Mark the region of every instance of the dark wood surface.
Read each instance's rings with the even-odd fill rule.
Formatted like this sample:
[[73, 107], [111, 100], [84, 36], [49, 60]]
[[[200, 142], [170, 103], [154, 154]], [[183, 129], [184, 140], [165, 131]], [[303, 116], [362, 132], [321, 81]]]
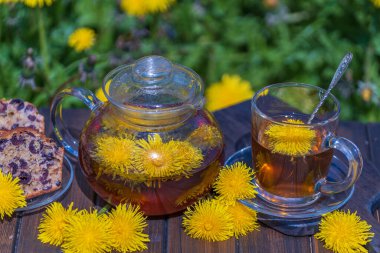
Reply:
[[[169, 217], [150, 218], [148, 230], [151, 241], [146, 252], [168, 252], [172, 253], [181, 252], [209, 252], [232, 253], [261, 252], [265, 253], [298, 252], [302, 253], [309, 252], [331, 252], [323, 248], [323, 245], [312, 236], [298, 237], [286, 236], [262, 224], [259, 231], [255, 231], [239, 239], [232, 238], [226, 241], [212, 243], [190, 238], [183, 231], [181, 227], [181, 216], [171, 216]], [[380, 206], [380, 124], [364, 124], [353, 122], [342, 122], [339, 128], [338, 134], [351, 140], [359, 146], [365, 162], [362, 174], [357, 184], [353, 197], [344, 208], [357, 211], [359, 215], [370, 223], [375, 234], [375, 238], [368, 247], [371, 252], [380, 252], [380, 225], [379, 214], [377, 210]], [[39, 253], [60, 252], [59, 248], [42, 244], [37, 239], [37, 229], [43, 210], [34, 213], [25, 215], [16, 215], [12, 218], [0, 222], [0, 253]], [[248, 101], [243, 103], [214, 113], [225, 136], [225, 152], [226, 158], [237, 150], [249, 144], [250, 120], [250, 106]], [[93, 192], [83, 177], [76, 161], [73, 162], [76, 166], [76, 173], [74, 182], [71, 188], [61, 201], [65, 205], [73, 201], [78, 208], [87, 208], [95, 206], [101, 206], [105, 203]], [[89, 112], [85, 110], [71, 110], [64, 113], [68, 126], [73, 129], [74, 133], [79, 134], [79, 130], [87, 119]], [[49, 135], [53, 134], [49, 123], [46, 129]], [[48, 115], [48, 110], [41, 110], [43, 114]]]

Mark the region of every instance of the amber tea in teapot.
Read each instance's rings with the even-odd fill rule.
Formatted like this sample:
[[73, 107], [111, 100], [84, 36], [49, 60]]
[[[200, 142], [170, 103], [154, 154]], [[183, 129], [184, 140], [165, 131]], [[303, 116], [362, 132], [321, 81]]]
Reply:
[[[173, 64], [161, 56], [150, 56], [141, 59], [130, 65], [122, 66], [109, 73], [103, 83], [103, 89], [108, 101], [102, 104], [90, 91], [79, 88], [65, 89], [56, 95], [52, 104], [51, 113], [55, 133], [67, 151], [78, 158], [83, 172], [94, 191], [105, 200], [113, 204], [124, 202], [138, 204], [147, 215], [162, 215], [179, 212], [208, 192], [219, 171], [222, 160], [223, 141], [221, 132], [213, 116], [203, 108], [203, 85], [201, 79], [194, 71], [178, 64]], [[61, 114], [61, 101], [69, 95], [79, 98], [89, 107], [92, 113], [81, 133], [80, 140], [75, 140], [64, 126]]]

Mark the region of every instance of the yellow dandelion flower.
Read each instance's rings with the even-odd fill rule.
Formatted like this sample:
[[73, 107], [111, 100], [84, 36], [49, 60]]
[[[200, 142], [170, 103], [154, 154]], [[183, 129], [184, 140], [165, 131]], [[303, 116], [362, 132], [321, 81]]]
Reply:
[[257, 230], [259, 229], [259, 225], [257, 221], [257, 212], [253, 210], [238, 202], [234, 205], [230, 205], [228, 208], [228, 213], [230, 213], [233, 219], [233, 231], [236, 238], [239, 238], [239, 236], [243, 236], [252, 231]]
[[263, 90], [259, 93], [261, 94], [258, 94], [258, 97], [260, 97], [268, 95], [269, 91], [269, 89], [267, 88]]
[[165, 12], [175, 1], [176, 0], [141, 0], [137, 1], [133, 0], [121, 0], [120, 5], [122, 10], [127, 14], [133, 16], [142, 16], [153, 13], [161, 12]]
[[246, 164], [241, 162], [237, 162], [230, 166], [226, 166], [225, 168], [221, 170], [217, 179], [214, 184], [214, 188], [216, 192], [220, 195], [219, 199], [227, 202], [228, 204], [233, 203], [237, 200], [242, 199], [254, 198], [257, 193], [255, 187], [252, 183], [254, 173]]
[[145, 0], [141, 0], [137, 1], [133, 0], [121, 0], [120, 5], [121, 9], [127, 14], [133, 16], [142, 16], [148, 13], [148, 9]]
[[63, 252], [76, 253], [97, 253], [110, 252], [111, 250], [112, 237], [110, 233], [111, 223], [107, 216], [103, 214], [98, 214], [97, 209], [90, 212], [83, 210], [76, 215], [68, 217], [67, 221], [68, 223], [64, 230], [65, 236], [64, 241], [62, 245]]
[[376, 8], [380, 8], [380, 0], [371, 0], [371, 1]]
[[217, 127], [204, 124], [196, 129], [189, 135], [188, 140], [189, 142], [195, 146], [203, 148], [213, 148], [217, 146], [222, 145], [222, 136], [220, 132]]
[[59, 246], [63, 243], [64, 237], [64, 230], [66, 227], [68, 218], [76, 214], [78, 210], [72, 210], [73, 203], [70, 204], [67, 210], [63, 207], [61, 203], [57, 202], [53, 202], [47, 209], [43, 215], [38, 228], [39, 231], [38, 238], [42, 243], [48, 243], [52, 245]]
[[200, 166], [203, 160], [203, 156], [201, 152], [198, 148], [192, 146], [189, 142], [183, 141], [176, 141], [172, 140], [164, 144], [159, 134], [148, 135], [148, 140], [141, 139], [136, 141], [138, 147], [133, 156], [135, 168], [153, 179], [182, 175], [187, 175], [192, 170]]
[[111, 231], [110, 233], [113, 239], [113, 246], [117, 251], [122, 252], [126, 252], [141, 251], [147, 249], [146, 243], [150, 241], [148, 234], [144, 233], [144, 228], [148, 226], [146, 219], [141, 211], [139, 211], [139, 207], [130, 205], [127, 208], [126, 204], [122, 204], [124, 205], [119, 205], [109, 214], [109, 218], [111, 222]]
[[147, 7], [151, 14], [152, 13], [163, 12], [167, 11], [170, 6], [176, 1], [174, 0], [145, 0]]
[[95, 41], [95, 31], [89, 28], [83, 27], [77, 29], [69, 36], [68, 43], [69, 46], [75, 49], [75, 51], [80, 52], [90, 48], [94, 45]]
[[0, 216], [2, 220], [5, 215], [11, 217], [16, 208], [24, 207], [27, 205], [23, 190], [19, 184], [19, 180], [18, 176], [13, 179], [11, 174], [3, 174], [0, 168]]
[[[361, 97], [362, 97], [365, 102], [370, 102], [373, 96], [373, 90], [371, 88], [367, 87], [365, 88], [363, 88], [360, 92]], [[380, 3], [380, 0], [379, 1]]]
[[180, 173], [186, 176], [188, 176], [188, 172], [189, 172], [196, 168], [200, 167], [203, 161], [203, 158], [202, 151], [198, 148], [192, 145], [190, 142], [186, 141], [171, 141], [168, 143], [175, 143], [178, 147], [177, 152], [178, 150], [178, 152], [176, 160], [177, 164], [181, 164], [179, 163], [182, 162], [183, 170], [182, 168], [183, 173]]
[[[98, 88], [95, 93], [95, 96], [100, 100], [103, 102], [107, 102], [108, 100], [104, 93], [102, 88]], [[106, 92], [109, 92], [109, 88], [112, 81], [112, 79], [108, 80], [105, 86]]]
[[202, 200], [196, 203], [193, 207], [188, 207], [184, 214], [182, 225], [184, 226], [186, 232], [190, 237], [194, 238], [203, 239], [209, 241], [223, 241], [229, 239], [233, 234], [233, 223], [232, 216], [228, 212], [228, 206], [224, 205], [223, 203], [216, 200]]
[[55, 1], [53, 0], [25, 0], [23, 1], [25, 5], [31, 8], [35, 8], [37, 7], [41, 8], [45, 6], [50, 6]]
[[133, 151], [136, 147], [134, 141], [130, 139], [117, 136], [104, 136], [104, 135], [96, 138], [94, 142], [95, 148], [91, 153], [95, 160], [98, 161], [101, 166], [98, 172], [99, 177], [103, 172], [114, 176], [117, 175], [123, 175], [127, 173], [133, 167], [132, 162], [132, 155]]
[[273, 152], [283, 154], [294, 156], [299, 156], [306, 155], [311, 149], [314, 142], [316, 138], [316, 131], [304, 126], [298, 126], [304, 124], [301, 120], [288, 119], [283, 123], [289, 123], [284, 125], [272, 124], [265, 130], [265, 133], [268, 137], [269, 143], [269, 147]]
[[341, 253], [368, 252], [364, 246], [374, 238], [374, 233], [370, 232], [371, 225], [370, 225], [365, 221], [360, 219], [356, 212], [352, 213], [351, 214], [349, 209], [348, 212], [340, 211], [335, 211], [323, 216], [319, 226], [319, 232], [315, 234], [315, 238], [319, 239], [325, 243], [325, 247], [337, 253]]
[[103, 102], [107, 102], [108, 100], [103, 91], [102, 88], [98, 88], [95, 93], [95, 95], [99, 100]]
[[251, 98], [254, 94], [248, 81], [242, 80], [240, 76], [236, 75], [223, 75], [222, 80], [219, 82], [211, 84], [209, 88], [206, 91], [206, 108], [211, 111], [214, 111], [225, 108]]

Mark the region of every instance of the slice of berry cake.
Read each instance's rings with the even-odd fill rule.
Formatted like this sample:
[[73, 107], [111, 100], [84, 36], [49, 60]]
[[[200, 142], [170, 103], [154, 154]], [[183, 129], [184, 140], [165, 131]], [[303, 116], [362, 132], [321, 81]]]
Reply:
[[11, 131], [0, 131], [0, 168], [5, 174], [12, 173], [13, 177], [19, 177], [24, 192], [27, 199], [31, 198], [59, 189], [62, 181], [62, 168], [64, 151], [53, 140], [34, 130], [26, 128], [19, 128]]
[[8, 100], [4, 99], [0, 99], [0, 130], [11, 130], [20, 127], [26, 127], [31, 128], [40, 132], [44, 134], [44, 118], [38, 111], [36, 107], [32, 104], [28, 102], [24, 101], [20, 99], [12, 99]]

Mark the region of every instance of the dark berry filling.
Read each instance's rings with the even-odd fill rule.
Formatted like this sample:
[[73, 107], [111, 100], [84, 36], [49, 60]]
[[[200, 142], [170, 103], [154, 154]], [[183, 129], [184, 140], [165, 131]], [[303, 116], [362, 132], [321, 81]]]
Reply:
[[17, 104], [16, 110], [17, 109], [19, 111], [23, 109], [25, 106], [24, 101], [21, 99], [12, 99], [10, 102], [10, 104]]
[[45, 181], [47, 178], [49, 174], [49, 171], [46, 169], [44, 169], [41, 176], [40, 176], [39, 180], [41, 181]]
[[23, 136], [19, 136], [19, 137], [18, 139], [16, 134], [14, 134], [11, 139], [11, 143], [16, 146], [17, 145], [23, 144], [25, 142], [25, 138]]
[[50, 190], [52, 187], [52, 185], [45, 185], [43, 188], [43, 190]]
[[14, 162], [12, 162], [8, 164], [9, 166], [12, 170], [12, 174], [16, 174], [18, 169], [18, 165]]
[[8, 141], [7, 139], [0, 139], [0, 151], [1, 153], [4, 149], [5, 145]]
[[28, 184], [29, 183], [31, 179], [31, 175], [30, 174], [23, 171], [21, 172], [20, 172], [19, 176], [18, 176], [20, 180], [20, 183], [24, 184]]
[[25, 112], [29, 111], [33, 111], [33, 106], [29, 104], [29, 106], [28, 104], [25, 108]]
[[19, 163], [21, 168], [26, 168], [28, 164], [25, 160], [21, 158], [20, 160], [19, 158]]
[[43, 144], [39, 141], [32, 140], [29, 144], [29, 151], [34, 154], [38, 154], [42, 149], [43, 148]]
[[54, 159], [54, 154], [49, 152], [50, 153], [44, 153], [43, 152], [42, 157], [45, 158], [46, 161], [50, 161]]
[[28, 119], [31, 121], [35, 121], [36, 120], [36, 116], [32, 115], [28, 115]]
[[0, 102], [0, 113], [5, 113], [7, 109], [7, 103], [5, 103], [1, 101]]

